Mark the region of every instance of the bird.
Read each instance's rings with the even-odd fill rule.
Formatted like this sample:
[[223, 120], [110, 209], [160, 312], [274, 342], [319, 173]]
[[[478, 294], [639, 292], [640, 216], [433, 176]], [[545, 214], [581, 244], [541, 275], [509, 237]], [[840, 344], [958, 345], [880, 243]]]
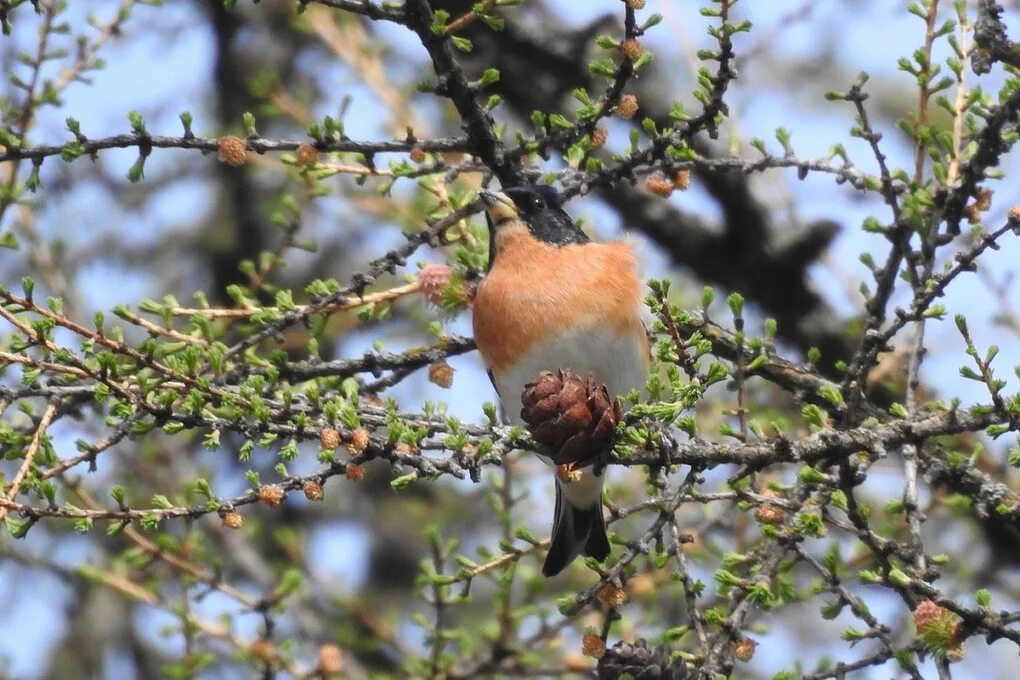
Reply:
[[[479, 193], [485, 207], [490, 239], [488, 271], [477, 287], [472, 305], [472, 325], [477, 346], [498, 396], [505, 422], [523, 426], [521, 392], [542, 371], [570, 369], [579, 376], [593, 375], [614, 399], [634, 389], [643, 391], [649, 370], [650, 354], [642, 313], [642, 286], [634, 251], [627, 243], [594, 243], [564, 210], [559, 193], [549, 185], [529, 185]], [[542, 569], [544, 576], [556, 576], [581, 553], [602, 562], [611, 553], [603, 512], [603, 466], [580, 463], [578, 477], [568, 483], [556, 477], [556, 499], [551, 544]], [[593, 462], [599, 452], [591, 452], [587, 462]]]

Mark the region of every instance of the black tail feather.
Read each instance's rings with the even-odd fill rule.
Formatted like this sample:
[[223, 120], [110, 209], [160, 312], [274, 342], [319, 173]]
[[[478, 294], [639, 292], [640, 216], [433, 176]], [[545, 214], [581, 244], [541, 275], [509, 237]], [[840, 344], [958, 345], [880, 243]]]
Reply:
[[605, 519], [603, 513], [601, 498], [599, 504], [591, 510], [592, 520], [584, 550], [585, 555], [596, 559], [600, 562], [604, 561], [609, 555], [611, 550], [607, 534]]
[[559, 484], [556, 484], [556, 506], [551, 545], [542, 569], [544, 575], [549, 578], [559, 573], [580, 554], [602, 561], [609, 555], [610, 550], [601, 503], [587, 509], [574, 507], [564, 499]]

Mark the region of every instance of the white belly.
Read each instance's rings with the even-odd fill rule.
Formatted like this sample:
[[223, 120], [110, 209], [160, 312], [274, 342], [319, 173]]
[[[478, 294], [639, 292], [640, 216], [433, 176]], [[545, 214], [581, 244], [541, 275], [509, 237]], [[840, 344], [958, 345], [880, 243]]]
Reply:
[[577, 331], [554, 341], [537, 344], [513, 368], [493, 376], [507, 418], [511, 424], [525, 425], [520, 416], [521, 406], [520, 397], [525, 385], [535, 380], [539, 372], [545, 370], [571, 369], [584, 379], [591, 372], [597, 381], [606, 385], [611, 397], [617, 397], [633, 389], [643, 391], [647, 377], [646, 346], [629, 338], [622, 338], [608, 329], [596, 327]]
[[[521, 393], [528, 382], [533, 382], [540, 371], [570, 368], [583, 379], [591, 372], [597, 381], [606, 385], [611, 397], [617, 397], [633, 389], [643, 392], [647, 377], [646, 346], [629, 338], [622, 338], [602, 326], [577, 331], [556, 341], [538, 344], [510, 370], [493, 376], [504, 411], [504, 417], [512, 424], [525, 426], [521, 416]], [[589, 507], [600, 502], [603, 479], [594, 477], [591, 467], [582, 468], [582, 479], [563, 486], [563, 491], [569, 502], [578, 507]], [[552, 464], [544, 456], [543, 461]]]

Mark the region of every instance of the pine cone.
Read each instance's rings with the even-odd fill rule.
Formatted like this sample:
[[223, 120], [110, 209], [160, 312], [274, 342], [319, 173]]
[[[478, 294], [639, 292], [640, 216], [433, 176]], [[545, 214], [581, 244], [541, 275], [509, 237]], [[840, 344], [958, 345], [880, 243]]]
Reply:
[[590, 464], [611, 445], [616, 425], [622, 416], [619, 402], [611, 398], [605, 385], [597, 383], [592, 375], [583, 380], [568, 368], [556, 372], [542, 371], [535, 381], [526, 384], [521, 396], [523, 407], [520, 415], [528, 425], [535, 440], [551, 449], [553, 461], [558, 465], [569, 464], [583, 465]]
[[650, 649], [644, 640], [638, 639], [633, 644], [620, 641], [607, 650], [597, 664], [597, 680], [616, 680], [626, 674], [637, 680], [688, 680], [694, 677], [681, 659], [671, 659], [671, 649], [666, 645], [659, 645]]

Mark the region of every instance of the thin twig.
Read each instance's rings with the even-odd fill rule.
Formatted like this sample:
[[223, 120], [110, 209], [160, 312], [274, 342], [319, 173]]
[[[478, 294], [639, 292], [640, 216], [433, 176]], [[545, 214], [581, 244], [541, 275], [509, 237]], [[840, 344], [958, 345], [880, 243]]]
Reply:
[[24, 458], [15, 476], [4, 497], [6, 503], [0, 507], [0, 523], [5, 520], [9, 509], [9, 505], [17, 495], [23, 482], [31, 470], [35, 456], [40, 447], [44, 435], [57, 411], [57, 406], [53, 404], [48, 404], [38, 424], [26, 450]]

